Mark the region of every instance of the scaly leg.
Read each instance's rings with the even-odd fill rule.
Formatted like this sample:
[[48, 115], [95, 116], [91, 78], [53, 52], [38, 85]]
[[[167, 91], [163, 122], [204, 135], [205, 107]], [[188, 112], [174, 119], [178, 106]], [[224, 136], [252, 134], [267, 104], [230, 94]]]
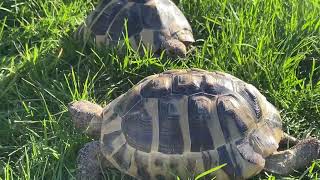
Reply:
[[98, 180], [103, 179], [103, 177], [102, 173], [105, 168], [111, 166], [101, 153], [100, 148], [100, 142], [98, 141], [94, 141], [86, 144], [85, 145], [82, 149], [80, 149], [77, 159], [77, 165], [78, 167], [76, 177], [77, 180]]

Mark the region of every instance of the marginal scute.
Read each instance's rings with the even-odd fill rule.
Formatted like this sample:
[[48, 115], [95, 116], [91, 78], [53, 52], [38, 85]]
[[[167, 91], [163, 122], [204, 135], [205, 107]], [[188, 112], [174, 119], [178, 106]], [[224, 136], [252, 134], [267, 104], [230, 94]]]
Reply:
[[169, 74], [173, 75], [174, 74], [175, 75], [185, 73], [188, 71], [184, 69], [171, 69], [173, 70], [168, 70], [161, 73], [162, 74]]
[[225, 164], [227, 165], [222, 168], [227, 174], [228, 174], [230, 178], [235, 178], [236, 176], [236, 171], [230, 156], [226, 145], [222, 146], [217, 149], [219, 157], [219, 163], [220, 165]]
[[208, 151], [203, 151], [202, 153], [201, 151], [203, 161], [204, 167], [205, 170], [209, 170], [212, 166], [212, 162], [213, 163], [212, 161], [217, 161], [214, 159], [213, 159]]
[[188, 172], [192, 172], [193, 173], [196, 169], [196, 164], [197, 162], [195, 158], [191, 157], [185, 155], [186, 161], [186, 168]]
[[130, 168], [131, 164], [131, 160], [133, 155], [132, 151], [129, 151], [127, 146], [128, 146], [126, 142], [124, 145], [122, 145], [120, 149], [113, 155], [113, 159], [115, 160], [119, 167], [126, 171]]
[[116, 105], [115, 104], [114, 111], [120, 116], [124, 116], [134, 105], [138, 103], [142, 100], [142, 96], [140, 94], [140, 86], [136, 86], [134, 87], [126, 93], [123, 96]]
[[104, 134], [102, 139], [103, 145], [103, 150], [108, 153], [106, 154], [111, 154], [113, 152], [116, 147], [114, 147], [113, 142], [121, 135], [121, 131], [115, 131], [109, 134]]
[[166, 179], [165, 176], [161, 175], [157, 175], [155, 176], [156, 180], [165, 180]]
[[149, 161], [148, 156], [149, 158], [148, 154], [140, 151], [136, 150], [134, 154], [135, 162], [135, 163], [137, 167], [137, 176], [142, 179], [150, 179], [150, 177], [151, 177], [149, 172], [148, 171], [148, 163]]

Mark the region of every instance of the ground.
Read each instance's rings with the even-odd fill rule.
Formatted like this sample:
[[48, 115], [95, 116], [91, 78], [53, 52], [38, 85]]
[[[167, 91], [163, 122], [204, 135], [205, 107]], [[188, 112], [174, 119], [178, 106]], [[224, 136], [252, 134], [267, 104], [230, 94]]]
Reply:
[[[154, 58], [148, 53], [143, 57], [129, 50], [122, 54], [116, 50], [98, 49], [93, 46], [84, 46], [72, 38], [72, 33], [98, 2], [87, 0], [6, 0], [0, 2], [0, 150], [0, 179], [72, 179], [75, 175], [75, 161], [78, 150], [91, 139], [75, 129], [70, 120], [70, 116], [67, 110], [67, 104], [74, 100], [85, 99], [104, 105], [128, 90], [134, 84], [146, 76], [174, 68], [196, 67], [212, 71], [217, 70], [228, 72], [255, 86], [280, 110], [283, 118], [285, 131], [300, 138], [311, 136], [320, 138], [320, 36], [320, 0], [274, 0], [266, 1], [250, 0], [246, 1], [230, 0], [180, 0], [175, 1], [189, 20], [196, 38], [195, 49], [184, 59], [171, 59], [166, 57]], [[304, 169], [291, 176], [291, 178], [317, 179], [320, 161], [315, 161], [308, 169]], [[124, 178], [117, 170], [108, 170], [105, 178], [114, 179]], [[262, 173], [253, 179], [285, 178]]]

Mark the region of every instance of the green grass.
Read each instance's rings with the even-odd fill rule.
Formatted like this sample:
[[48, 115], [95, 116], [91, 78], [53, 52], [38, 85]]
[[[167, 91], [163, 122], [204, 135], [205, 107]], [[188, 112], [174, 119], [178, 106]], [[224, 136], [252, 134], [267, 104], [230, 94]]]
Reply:
[[[0, 179], [67, 179], [75, 176], [75, 161], [78, 150], [91, 139], [82, 134], [73, 127], [66, 107], [69, 102], [80, 99], [86, 99], [105, 105], [113, 99], [125, 92], [134, 84], [146, 76], [169, 69], [195, 67], [210, 70], [218, 70], [230, 73], [254, 85], [280, 110], [283, 118], [285, 131], [298, 137], [303, 138], [310, 135], [320, 138], [320, 5], [320, 0], [270, 0], [266, 1], [250, 0], [184, 0], [176, 1], [192, 25], [197, 42], [195, 43], [196, 49], [185, 59], [153, 58], [150, 54], [140, 57], [129, 50], [126, 55], [122, 55], [115, 50], [99, 49], [92, 47], [84, 48], [71, 37], [72, 33], [97, 3], [86, 0], [6, 0], [0, 2]], [[290, 178], [317, 179], [320, 161], [316, 161], [310, 168], [296, 173]], [[107, 172], [108, 179], [119, 179], [124, 176], [113, 170]], [[274, 176], [261, 173], [256, 179], [274, 179]]]

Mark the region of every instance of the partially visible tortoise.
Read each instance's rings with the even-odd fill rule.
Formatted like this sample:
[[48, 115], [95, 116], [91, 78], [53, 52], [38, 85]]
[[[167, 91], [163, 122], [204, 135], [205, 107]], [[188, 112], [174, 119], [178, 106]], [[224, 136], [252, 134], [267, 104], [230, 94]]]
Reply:
[[184, 15], [174, 3], [170, 0], [102, 0], [100, 4], [88, 17], [85, 24], [84, 24], [79, 28], [77, 36], [86, 41], [88, 40], [92, 40], [99, 45], [103, 45], [116, 44], [119, 40], [123, 40], [123, 38], [126, 33], [125, 24], [125, 20], [127, 20], [127, 31], [132, 47], [137, 50], [140, 45], [140, 41], [145, 47], [151, 48], [155, 52], [159, 53], [164, 49], [169, 55], [182, 57], [186, 56], [187, 48], [194, 40], [191, 27]]
[[[100, 137], [100, 141], [89, 142], [81, 151], [78, 157], [78, 179], [96, 179], [101, 177], [101, 167], [114, 167], [123, 172], [136, 178], [145, 180], [152, 179], [162, 180], [175, 178], [174, 174], [183, 179], [225, 163], [227, 165], [213, 174], [219, 179], [246, 179], [255, 175], [264, 170], [280, 174], [288, 174], [297, 169], [305, 167], [318, 157], [320, 145], [319, 141], [313, 138], [300, 141], [282, 132], [282, 125], [279, 113], [254, 86], [226, 73], [218, 72], [212, 72], [196, 69], [187, 70], [171, 70], [145, 78], [131, 89], [110, 103], [104, 108], [87, 101], [78, 101], [70, 104], [69, 110], [76, 125], [87, 133], [96, 137]], [[295, 144], [292, 148], [278, 152], [279, 143], [284, 146], [289, 142]]]

